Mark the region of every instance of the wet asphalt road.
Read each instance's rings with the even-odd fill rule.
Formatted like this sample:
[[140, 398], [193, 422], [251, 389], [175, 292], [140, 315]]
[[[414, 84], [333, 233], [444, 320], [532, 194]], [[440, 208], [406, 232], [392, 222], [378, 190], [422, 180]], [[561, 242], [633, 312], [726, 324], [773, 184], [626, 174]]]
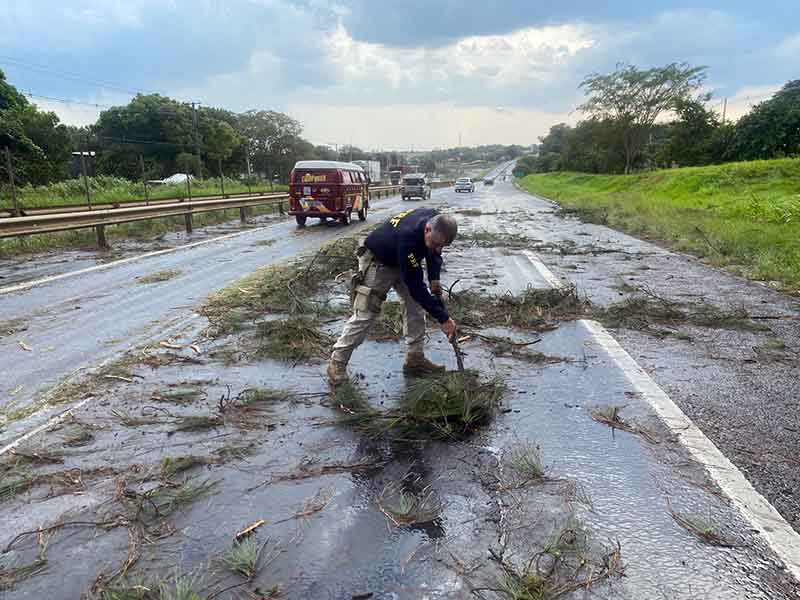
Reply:
[[[317, 485], [286, 482], [250, 492], [253, 481], [307, 459], [327, 461], [377, 455], [392, 461], [381, 473], [329, 478], [332, 518], [319, 517], [300, 535], [276, 525], [276, 536], [302, 538], [274, 563], [271, 579], [290, 582], [288, 598], [350, 598], [359, 593], [374, 593], [376, 598], [470, 598], [468, 580], [494, 577], [485, 561], [486, 549], [502, 543], [520, 556], [549, 535], [564, 511], [549, 492], [528, 490], [497, 495], [491, 491], [503, 450], [528, 439], [538, 442], [554, 475], [580, 480], [592, 498], [591, 510], [580, 510], [582, 519], [601, 537], [621, 541], [629, 576], [598, 592], [608, 598], [792, 598], [795, 593], [784, 585], [770, 587], [779, 569], [734, 509], [687, 481], [699, 476], [678, 447], [649, 445], [627, 434], [614, 435], [585, 416], [588, 406], [629, 403], [627, 415], [666, 436], [651, 412], [631, 400], [636, 392], [577, 322], [545, 335], [537, 350], [572, 358], [572, 363], [534, 369], [486, 356], [478, 347], [468, 347], [469, 360], [487, 370], [498, 369], [512, 382], [513, 394], [509, 410], [484, 437], [464, 445], [434, 445], [411, 455], [395, 454], [338, 431], [322, 430], [297, 422], [305, 411], [311, 419], [323, 416], [313, 408], [285, 418], [286, 431], [266, 441], [248, 476], [226, 472], [225, 491], [185, 516], [180, 525], [187, 540], [179, 562], [190, 569], [234, 530], [257, 515], [273, 515], [320, 491]], [[792, 310], [791, 300], [616, 232], [559, 218], [549, 203], [533, 199], [500, 182], [492, 188], [480, 188], [475, 195], [434, 192], [434, 203], [451, 209], [478, 208], [484, 212], [526, 210], [530, 219], [486, 214], [461, 217], [463, 230], [523, 233], [547, 243], [569, 241], [613, 252], [564, 254], [563, 249], [537, 256], [560, 277], [573, 282], [598, 305], [620, 299], [619, 280], [647, 282], [661, 293], [684, 298], [703, 289], [707, 300], [724, 305], [747, 299], [774, 316]], [[703, 407], [693, 417], [709, 436], [738, 415], [755, 415], [765, 398], [753, 403], [724, 383], [745, 367], [754, 364], [750, 377], [766, 365], [751, 363], [753, 345], [774, 334], [691, 330], [692, 340], [657, 340], [633, 331], [614, 332], [625, 347], [688, 413], [695, 405], [685, 400], [687, 391], [712, 390], [695, 401]], [[411, 471], [437, 487], [447, 506], [441, 525], [433, 529], [391, 530], [373, 504], [384, 484]], [[548, 282], [524, 255], [505, 256], [496, 249], [461, 248], [447, 259], [446, 279], [462, 278], [467, 286], [486, 285], [486, 275], [496, 278], [490, 289], [519, 291], [528, 285], [545, 288]], [[130, 282], [131, 277], [177, 266], [153, 266], [104, 282], [120, 288], [119, 294], [87, 299], [89, 303], [106, 299], [128, 310], [148, 302], [146, 289], [165, 285], [166, 304], [192, 305], [204, 297], [201, 286], [179, 278], [150, 286]], [[746, 552], [708, 548], [678, 529], [664, 510], [665, 497], [677, 507], [719, 523], [752, 546]], [[369, 342], [354, 362], [382, 367], [362, 370], [365, 385], [389, 403], [403, 383], [391, 375], [399, 371], [400, 351]], [[204, 272], [211, 291], [263, 264], [241, 239], [260, 232], [251, 232], [218, 245], [237, 244], [223, 254], [230, 262], [215, 262]], [[209, 393], [213, 399], [227, 381], [285, 385], [285, 370], [245, 364], [234, 371], [213, 366], [192, 368], [191, 375], [203, 381], [223, 377]], [[159, 340], [174, 334], [184, 346], [200, 327], [187, 307], [161, 308], [162, 320], [131, 334], [138, 345], [153, 331]], [[268, 248], [251, 248], [281, 258], [312, 248], [339, 232], [328, 228], [293, 236], [285, 222], [271, 232], [288, 238]], [[62, 549], [71, 560], [101, 561], [103, 553], [125, 548], [125, 539], [88, 537], [81, 545]], [[107, 456], [122, 461], [143, 444], [137, 433], [96, 434]], [[740, 418], [735, 441], [764, 449], [761, 431], [764, 421]], [[15, 530], [34, 527], [53, 507], [33, 511], [21, 504], [11, 515]], [[322, 390], [317, 367], [297, 367], [291, 377], [302, 391]], [[131, 409], [153, 382], [136, 381], [115, 396]], [[792, 390], [791, 366], [768, 364], [772, 374]], [[72, 573], [65, 584], [84, 589], [95, 571]], [[103, 423], [107, 408], [94, 404], [79, 418]], [[434, 340], [431, 357], [452, 364], [447, 345]], [[183, 367], [157, 374], [162, 381], [185, 379], [188, 371]], [[48, 579], [39, 579], [19, 597], [47, 589]], [[88, 506], [102, 495], [76, 497], [79, 506]], [[750, 478], [767, 495], [771, 485], [750, 474]], [[791, 322], [780, 331], [790, 345]], [[71, 346], [68, 323], [60, 335]], [[88, 340], [83, 347], [87, 353], [98, 343]], [[122, 299], [134, 294], [140, 297], [126, 305]], [[68, 306], [63, 296], [52, 308]], [[723, 440], [716, 442], [735, 460]]]
[[[108, 268], [83, 273], [20, 291], [4, 293], [0, 287], [0, 323], [17, 321], [25, 330], [15, 334], [0, 336], [0, 414], [20, 409], [43, 400], [61, 383], [72, 380], [82, 372], [94, 369], [116, 359], [127, 350], [146, 343], [159, 344], [197, 318], [193, 308], [211, 293], [263, 266], [314, 250], [336, 236], [357, 231], [365, 225], [373, 224], [384, 214], [404, 204], [398, 197], [376, 201], [366, 223], [355, 221], [345, 229], [337, 223], [320, 224], [314, 220], [305, 229], [298, 229], [294, 221], [282, 220], [261, 228], [251, 229], [197, 247], [178, 247], [172, 252], [155, 256], [146, 256]], [[7, 441], [42, 419], [35, 419], [21, 425], [12, 425], [0, 432], [0, 448]], [[136, 279], [167, 270], [174, 270], [180, 273], [165, 282], [142, 284]], [[434, 190], [430, 203], [437, 203], [450, 190]], [[22, 272], [14, 269], [13, 276], [17, 282], [28, 279]], [[271, 246], [258, 246], [265, 240], [275, 240]], [[36, 270], [34, 278], [42, 275]]]

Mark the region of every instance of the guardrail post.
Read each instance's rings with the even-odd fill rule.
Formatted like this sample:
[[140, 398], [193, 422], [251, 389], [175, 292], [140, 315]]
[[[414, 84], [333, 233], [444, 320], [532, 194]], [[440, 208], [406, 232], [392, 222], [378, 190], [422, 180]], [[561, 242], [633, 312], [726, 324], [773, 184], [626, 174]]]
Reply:
[[91, 198], [86, 169], [85, 159], [85, 155], [84, 151], [81, 151], [81, 167], [84, 184], [87, 201], [89, 211], [92, 210]]
[[105, 233], [105, 225], [98, 225], [95, 227], [98, 246], [99, 249], [104, 250], [109, 249], [110, 247], [107, 241]]
[[282, 200], [278, 202], [279, 212], [281, 215], [285, 215], [284, 205]]
[[224, 175], [222, 169], [222, 165], [221, 158], [218, 158], [218, 168], [220, 176], [221, 194], [224, 198], [225, 196], [224, 181]]
[[247, 211], [246, 207], [240, 207], [240, 220], [243, 224], [247, 222]]
[[6, 166], [11, 189], [12, 207], [12, 216], [20, 216], [20, 213], [17, 200], [15, 186], [13, 170], [9, 148], [5, 146], [5, 154]]
[[142, 173], [142, 178], [144, 190], [145, 198], [145, 205], [149, 205], [149, 200], [147, 183], [145, 167], [142, 154], [139, 155], [139, 160]]

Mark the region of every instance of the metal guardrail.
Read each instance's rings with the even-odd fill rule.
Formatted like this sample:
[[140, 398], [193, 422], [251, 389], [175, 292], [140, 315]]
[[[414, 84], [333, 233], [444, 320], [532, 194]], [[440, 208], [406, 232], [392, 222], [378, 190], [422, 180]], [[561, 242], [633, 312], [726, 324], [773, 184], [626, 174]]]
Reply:
[[[285, 212], [285, 206], [289, 198], [288, 192], [276, 194], [250, 195], [243, 197], [207, 197], [181, 201], [172, 200], [129, 203], [121, 204], [117, 207], [105, 208], [93, 207], [92, 211], [84, 207], [68, 210], [54, 210], [26, 216], [0, 218], [0, 238], [5, 238], [58, 232], [88, 228], [96, 228], [98, 244], [102, 249], [108, 246], [105, 236], [105, 226], [110, 225], [184, 215], [187, 233], [192, 231], [192, 214], [239, 208], [241, 221], [245, 223], [247, 216], [247, 208], [256, 206], [277, 205], [281, 213]], [[396, 193], [400, 190], [400, 186], [375, 186], [370, 188], [370, 198]], [[452, 182], [433, 182], [431, 187], [448, 187]]]
[[[157, 206], [172, 203], [200, 200], [227, 199], [259, 197], [268, 198], [279, 198], [288, 195], [285, 191], [275, 192], [261, 191], [243, 192], [234, 193], [185, 196], [179, 196], [164, 198], [140, 200], [94, 203], [90, 206], [86, 204], [75, 204], [59, 206], [32, 206], [19, 209], [23, 216], [28, 216], [108, 209], [112, 209], [139, 206]], [[0, 219], [15, 216], [12, 208], [0, 208]]]

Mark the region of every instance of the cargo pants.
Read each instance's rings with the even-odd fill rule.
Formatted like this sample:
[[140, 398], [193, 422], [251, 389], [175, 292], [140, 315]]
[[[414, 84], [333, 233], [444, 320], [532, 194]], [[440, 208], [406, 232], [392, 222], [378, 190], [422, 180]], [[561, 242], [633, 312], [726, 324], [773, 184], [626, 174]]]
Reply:
[[353, 305], [353, 313], [346, 323], [343, 331], [333, 348], [331, 360], [344, 364], [348, 363], [353, 351], [364, 341], [372, 325], [379, 315], [383, 303], [390, 289], [394, 288], [402, 303], [404, 320], [404, 334], [407, 344], [407, 352], [411, 355], [422, 355], [426, 326], [425, 311], [411, 296], [402, 278], [399, 268], [393, 268], [379, 262], [370, 251], [365, 249], [364, 255], [359, 256], [359, 270], [363, 275], [363, 281], [355, 289]]

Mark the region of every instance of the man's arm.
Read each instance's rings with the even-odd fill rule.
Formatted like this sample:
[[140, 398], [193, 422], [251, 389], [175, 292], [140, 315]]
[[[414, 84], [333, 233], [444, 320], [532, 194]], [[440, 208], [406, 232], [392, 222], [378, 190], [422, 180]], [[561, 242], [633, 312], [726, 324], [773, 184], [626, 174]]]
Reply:
[[449, 320], [449, 316], [440, 298], [431, 295], [424, 283], [422, 268], [418, 258], [414, 255], [412, 248], [401, 244], [398, 249], [399, 254], [398, 259], [402, 278], [407, 287], [412, 298], [440, 323], [444, 323]]

